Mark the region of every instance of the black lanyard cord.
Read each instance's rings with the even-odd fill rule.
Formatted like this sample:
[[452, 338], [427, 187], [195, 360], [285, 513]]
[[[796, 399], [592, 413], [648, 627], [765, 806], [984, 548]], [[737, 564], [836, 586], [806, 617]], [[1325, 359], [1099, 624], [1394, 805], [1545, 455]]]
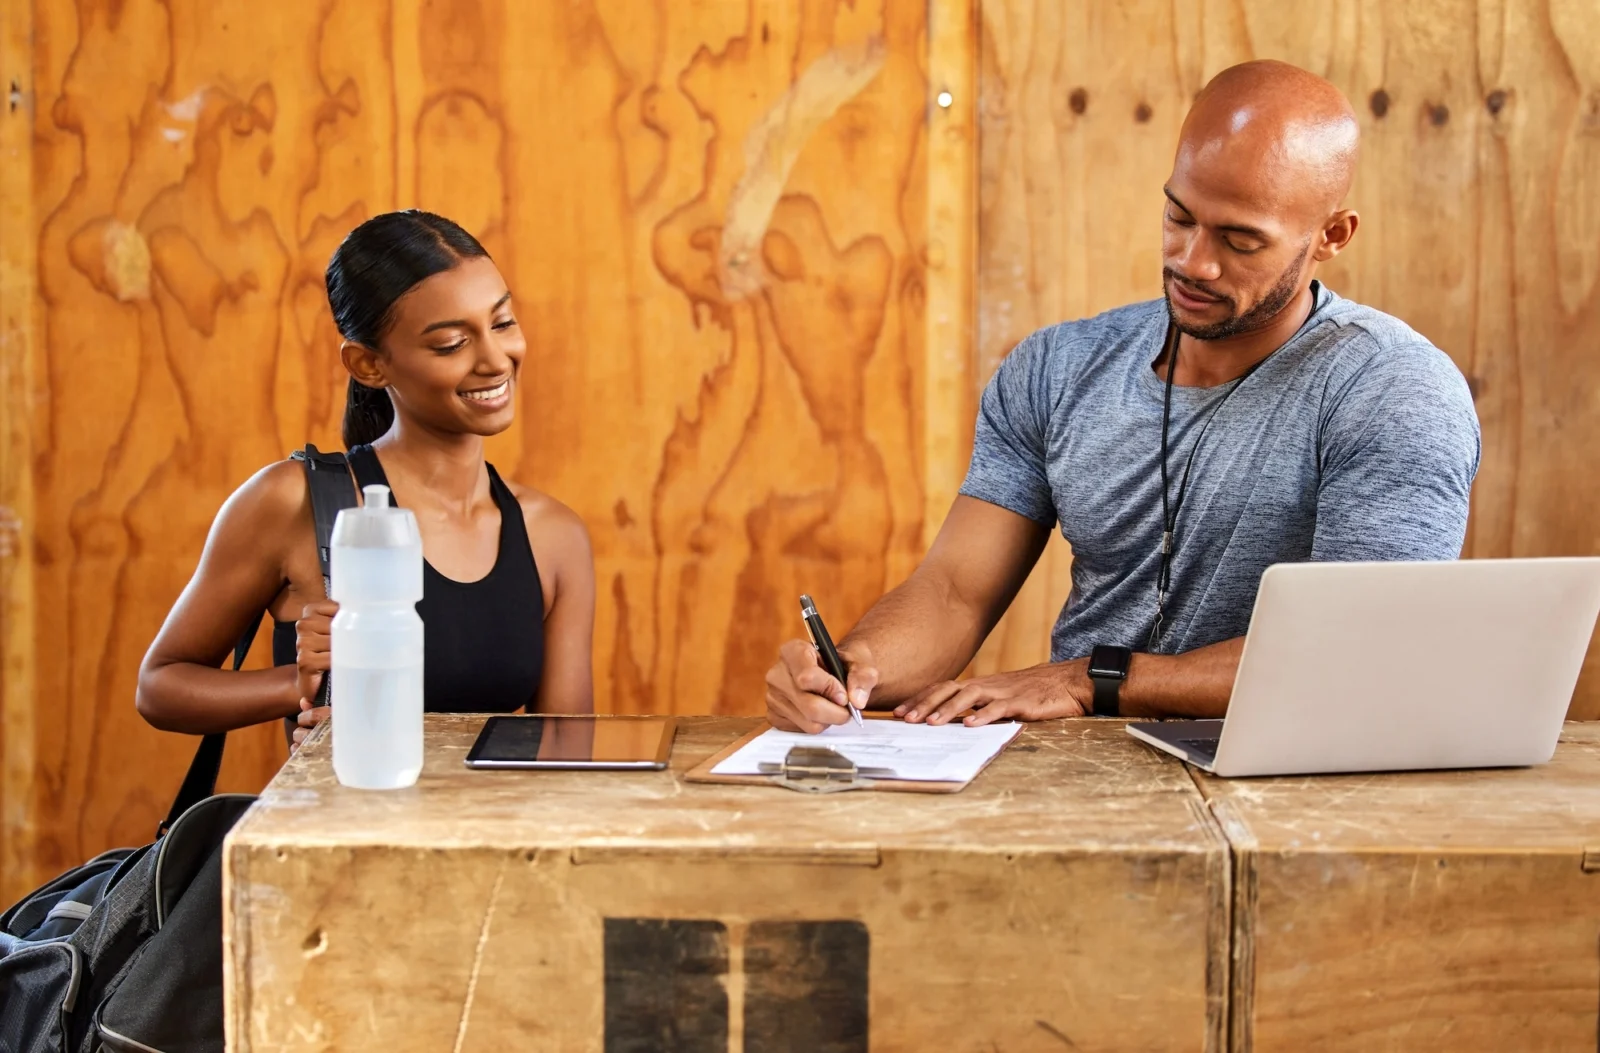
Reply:
[[1160, 463], [1161, 471], [1162, 521], [1163, 529], [1157, 583], [1157, 611], [1146, 649], [1154, 651], [1160, 641], [1167, 593], [1169, 589], [1176, 536], [1177, 519], [1186, 494], [1196, 454], [1210, 425], [1224, 404], [1261, 363], [1254, 364], [1235, 380], [1211, 408], [1190, 450], [1176, 497], [1169, 499], [1169, 437], [1171, 400], [1177, 364], [1180, 336], [1175, 326], [1169, 323], [1164, 350], [1167, 372], [1164, 389]]

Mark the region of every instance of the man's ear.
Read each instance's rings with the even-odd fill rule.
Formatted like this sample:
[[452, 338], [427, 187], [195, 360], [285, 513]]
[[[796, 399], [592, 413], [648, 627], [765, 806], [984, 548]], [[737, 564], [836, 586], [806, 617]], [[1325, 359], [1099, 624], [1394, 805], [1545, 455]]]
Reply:
[[1341, 210], [1333, 215], [1323, 227], [1321, 241], [1313, 254], [1313, 258], [1317, 263], [1327, 262], [1344, 250], [1353, 238], [1359, 225], [1359, 214], [1352, 210]]
[[340, 357], [343, 364], [352, 377], [359, 383], [370, 388], [380, 389], [388, 387], [388, 381], [382, 370], [381, 360], [373, 350], [353, 341], [345, 340], [340, 345]]

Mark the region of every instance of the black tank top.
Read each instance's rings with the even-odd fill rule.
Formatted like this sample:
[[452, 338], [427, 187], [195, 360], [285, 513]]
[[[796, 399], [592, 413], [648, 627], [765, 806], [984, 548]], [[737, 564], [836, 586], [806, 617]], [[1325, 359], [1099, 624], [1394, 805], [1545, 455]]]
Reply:
[[[520, 505], [491, 464], [487, 466], [491, 493], [502, 516], [497, 559], [487, 576], [468, 584], [445, 577], [424, 560], [424, 596], [416, 608], [424, 623], [424, 709], [430, 712], [472, 712], [507, 713], [524, 706], [533, 711], [542, 674], [544, 653], [542, 588]], [[358, 486], [388, 483], [378, 457], [370, 446], [357, 446], [347, 455]], [[274, 627], [274, 664], [294, 664], [296, 642], [294, 622], [277, 622]]]

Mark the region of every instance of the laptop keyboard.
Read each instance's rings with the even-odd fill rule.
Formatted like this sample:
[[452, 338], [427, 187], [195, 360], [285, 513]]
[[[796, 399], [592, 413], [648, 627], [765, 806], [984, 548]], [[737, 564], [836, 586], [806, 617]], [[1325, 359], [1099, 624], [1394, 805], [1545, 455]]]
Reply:
[[1220, 740], [1213, 738], [1202, 738], [1198, 739], [1178, 739], [1176, 743], [1190, 753], [1207, 761], [1214, 760], [1218, 746]]

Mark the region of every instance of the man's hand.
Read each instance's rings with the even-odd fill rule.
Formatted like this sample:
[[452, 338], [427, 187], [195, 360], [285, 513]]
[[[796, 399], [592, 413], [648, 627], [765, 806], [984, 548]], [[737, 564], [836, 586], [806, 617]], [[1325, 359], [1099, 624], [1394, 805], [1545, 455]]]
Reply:
[[968, 680], [939, 682], [895, 709], [895, 714], [909, 723], [945, 724], [965, 714], [963, 724], [977, 727], [1003, 719], [1029, 721], [1082, 716], [1092, 711], [1092, 686], [1087, 676], [1087, 658], [1062, 663], [1041, 665], [1022, 670]]
[[864, 709], [878, 681], [878, 672], [866, 645], [847, 642], [837, 649], [847, 668], [848, 685], [842, 685], [820, 666], [815, 647], [807, 640], [791, 640], [781, 646], [779, 660], [766, 674], [768, 721], [777, 729], [815, 734], [830, 725], [843, 724], [850, 720], [849, 707]]

